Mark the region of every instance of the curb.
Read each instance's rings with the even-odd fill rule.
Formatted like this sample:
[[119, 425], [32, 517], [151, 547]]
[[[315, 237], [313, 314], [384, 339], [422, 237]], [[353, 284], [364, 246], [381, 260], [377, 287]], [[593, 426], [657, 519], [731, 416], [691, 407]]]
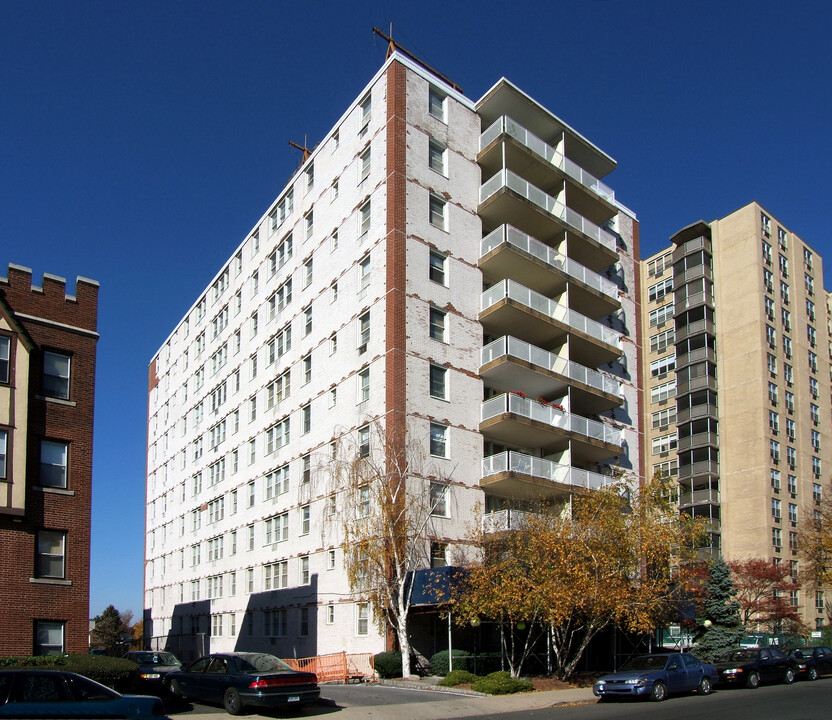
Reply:
[[437, 692], [461, 696], [478, 697], [492, 697], [488, 694], [462, 688], [448, 687], [416, 681], [377, 679], [372, 683], [390, 687], [398, 687], [408, 689]]

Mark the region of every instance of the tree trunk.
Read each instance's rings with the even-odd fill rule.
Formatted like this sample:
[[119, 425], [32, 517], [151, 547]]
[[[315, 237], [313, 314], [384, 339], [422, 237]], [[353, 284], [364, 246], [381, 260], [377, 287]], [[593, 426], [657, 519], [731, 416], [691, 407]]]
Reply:
[[410, 667], [410, 645], [407, 630], [408, 630], [406, 620], [400, 620], [399, 623], [398, 631], [402, 662], [402, 677], [406, 679], [411, 676]]

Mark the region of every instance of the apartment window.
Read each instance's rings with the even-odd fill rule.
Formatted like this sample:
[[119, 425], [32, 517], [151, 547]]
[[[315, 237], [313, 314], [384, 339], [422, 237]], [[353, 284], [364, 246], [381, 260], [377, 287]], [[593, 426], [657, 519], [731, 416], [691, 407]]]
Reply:
[[305, 385], [311, 382], [312, 365], [312, 361], [311, 354], [302, 357], [303, 384]]
[[819, 408], [815, 403], [810, 403], [810, 414], [811, 420], [814, 425], [819, 425]]
[[367, 311], [358, 318], [358, 353], [361, 354], [366, 353], [370, 337], [370, 311]]
[[356, 636], [367, 636], [369, 629], [369, 603], [356, 603]]
[[429, 89], [428, 108], [429, 114], [444, 123], [446, 122], [447, 96], [432, 87]]
[[271, 409], [290, 396], [291, 388], [291, 370], [288, 369], [267, 386], [267, 409]]
[[64, 655], [64, 623], [60, 621], [50, 621], [36, 620], [34, 623], [34, 655], [40, 656], [45, 655], [54, 655], [59, 656]]
[[679, 470], [678, 465], [678, 460], [676, 459], [655, 464], [652, 467], [653, 477], [662, 478], [669, 478], [678, 475]]
[[447, 400], [447, 368], [431, 364], [429, 371], [429, 375], [430, 395], [435, 398]]
[[429, 254], [429, 279], [442, 285], [446, 285], [446, 267], [447, 259], [445, 255], [435, 250], [431, 250]]
[[780, 285], [781, 300], [785, 305], [789, 305], [790, 301], [790, 289], [788, 284], [781, 280]]
[[790, 317], [790, 311], [784, 308], [781, 311], [782, 324], [785, 332], [789, 332], [791, 328]]
[[288, 578], [288, 561], [283, 561], [265, 565], [263, 569], [263, 581], [264, 590], [281, 589], [289, 587]]
[[772, 544], [775, 549], [779, 550], [782, 546], [782, 530], [779, 528], [772, 528]]
[[301, 458], [302, 470], [302, 483], [307, 484], [311, 481], [311, 469], [312, 471], [311, 457], [308, 453]]
[[270, 454], [276, 450], [281, 448], [290, 442], [290, 417], [288, 416], [267, 430], [266, 435], [266, 454]]
[[255, 422], [257, 415], [257, 396], [255, 395], [249, 398], [249, 422]]
[[314, 171], [314, 164], [310, 164], [310, 165], [305, 172], [306, 188], [306, 193], [313, 189], [314, 185], [315, 172]]
[[331, 148], [331, 152], [337, 150], [340, 144], [340, 135], [339, 130], [336, 129], [333, 133], [331, 137], [331, 141], [332, 145]]
[[429, 220], [430, 224], [442, 230], [447, 230], [447, 202], [442, 198], [435, 195], [430, 195], [429, 202]]
[[303, 270], [303, 287], [306, 288], [311, 284], [313, 277], [313, 258], [309, 257], [304, 263]]
[[447, 483], [434, 482], [430, 482], [430, 506], [432, 515], [442, 517], [448, 517], [448, 505], [447, 501], [448, 487]]
[[795, 497], [797, 493], [797, 479], [795, 475], [789, 474], [787, 480], [787, 487], [789, 494], [793, 497]]
[[820, 452], [820, 434], [817, 430], [811, 429], [811, 443], [813, 448], [815, 452]]
[[764, 287], [767, 292], [773, 293], [773, 275], [771, 271], [765, 268], [763, 270]]
[[677, 435], [675, 433], [657, 437], [652, 439], [652, 455], [662, 455], [676, 449], [678, 441]]
[[785, 391], [785, 406], [788, 413], [791, 414], [793, 413], [795, 408], [794, 403], [794, 394], [789, 391]]
[[777, 361], [776, 356], [772, 355], [771, 353], [767, 353], [767, 367], [768, 371], [771, 376], [776, 376], [777, 372]]
[[775, 469], [770, 469], [770, 480], [773, 491], [779, 493], [781, 488], [781, 476], [780, 471]]
[[786, 435], [789, 442], [795, 442], [795, 424], [794, 420], [787, 418], [786, 423]]
[[652, 336], [650, 337], [650, 348], [651, 352], [662, 352], [675, 343], [675, 329], [672, 328]]
[[361, 183], [369, 177], [371, 170], [371, 147], [368, 145], [365, 150], [361, 154], [359, 160], [359, 170], [360, 174], [359, 179], [359, 184]]
[[775, 522], [779, 522], [781, 518], [781, 500], [773, 498], [771, 501], [771, 516]]
[[809, 378], [809, 388], [811, 396], [815, 399], [818, 399], [819, 394], [818, 389], [818, 382], [816, 378]]
[[358, 429], [358, 449], [360, 457], [368, 457], [370, 453], [370, 427], [365, 425]]
[[793, 386], [793, 370], [791, 365], [784, 363], [784, 377], [785, 381], [788, 386]]
[[815, 305], [812, 301], [807, 299], [806, 302], [806, 310], [808, 318], [810, 322], [815, 322]]
[[289, 465], [287, 464], [270, 473], [265, 476], [265, 499], [268, 500], [280, 494], [288, 492], [289, 488]]
[[787, 278], [789, 273], [788, 266], [788, 259], [784, 255], [780, 254], [779, 257], [779, 266], [782, 277]]
[[651, 403], [655, 403], [664, 402], [676, 396], [676, 381], [673, 380], [651, 388]]
[[303, 556], [299, 558], [299, 585], [308, 585], [310, 582], [310, 577], [309, 556]]
[[675, 406], [670, 408], [667, 408], [652, 414], [652, 429], [665, 428], [676, 421], [676, 410]]
[[814, 477], [818, 479], [821, 477], [821, 459], [813, 456], [812, 459], [812, 472]]
[[289, 534], [289, 515], [287, 511], [266, 520], [264, 524], [265, 529], [264, 538], [264, 544], [267, 545], [288, 540]]
[[[67, 488], [68, 450], [68, 443], [42, 440], [40, 444], [40, 467], [39, 480], [42, 487]], [[0, 436], [0, 477], [5, 477], [6, 439], [5, 430]]]
[[769, 409], [769, 426], [770, 430], [773, 434], [777, 434], [779, 431], [779, 414]]
[[765, 213], [761, 213], [761, 229], [763, 234], [767, 237], [771, 237], [771, 221], [769, 217]]
[[44, 351], [43, 356], [43, 372], [42, 391], [45, 396], [61, 399], [69, 399], [70, 393], [70, 356], [54, 352]]
[[651, 377], [655, 378], [664, 376], [669, 372], [675, 370], [676, 364], [676, 360], [675, 355], [670, 355], [651, 362]]
[[308, 535], [310, 531], [310, 521], [311, 523], [310, 507], [309, 505], [305, 505], [300, 508], [300, 535]]
[[336, 566], [336, 549], [329, 549], [327, 556], [327, 570], [334, 570]]
[[444, 425], [436, 423], [430, 423], [430, 453], [432, 456], [444, 458], [448, 457], [447, 438], [448, 427]]
[[221, 637], [223, 634], [223, 614], [212, 614], [211, 617], [211, 624], [210, 637]]
[[766, 295], [764, 299], [765, 314], [768, 320], [773, 321], [774, 319], [774, 300]]
[[820, 503], [822, 499], [822, 491], [820, 483], [813, 483], [812, 489], [813, 501], [817, 503]]
[[797, 505], [793, 503], [789, 503], [788, 506], [789, 521], [793, 524], [796, 524], [798, 520], [798, 512]]
[[308, 240], [312, 237], [314, 229], [314, 215], [313, 210], [309, 210], [304, 216], [305, 230], [305, 239]]
[[339, 242], [338, 237], [338, 232], [334, 231], [330, 238], [329, 246], [330, 248], [330, 252], [334, 252], [338, 247]]
[[368, 402], [370, 395], [370, 372], [369, 368], [365, 368], [358, 373], [358, 403]]
[[358, 227], [359, 242], [363, 242], [366, 238], [370, 229], [371, 221], [371, 201], [367, 200], [361, 207], [359, 211], [359, 229]]
[[810, 372], [817, 372], [817, 354], [809, 350], [808, 355], [808, 363]]
[[665, 296], [673, 291], [673, 278], [668, 278], [653, 285], [648, 288], [648, 300], [651, 302], [659, 302], [663, 300]]
[[805, 289], [808, 295], [813, 296], [814, 292], [814, 285], [812, 276], [807, 273], [804, 276]]
[[287, 633], [287, 612], [285, 608], [267, 611], [264, 612], [264, 634], [268, 637], [286, 637]]
[[762, 257], [765, 263], [771, 266], [772, 258], [772, 245], [764, 240], [762, 242]]
[[370, 255], [368, 254], [359, 261], [359, 285], [358, 287], [359, 297], [363, 297], [366, 293], [370, 283], [371, 261]]
[[766, 340], [770, 348], [776, 348], [776, 335], [775, 331], [773, 327], [767, 324], [766, 327]]
[[672, 319], [674, 311], [674, 307], [673, 303], [671, 303], [653, 310], [649, 312], [649, 323], [650, 327], [660, 327], [667, 321]]
[[301, 408], [302, 420], [302, 434], [308, 434], [311, 430], [311, 405], [307, 404]]
[[329, 355], [332, 356], [337, 352], [338, 342], [337, 334], [333, 333], [329, 339]]
[[363, 135], [367, 130], [370, 121], [372, 104], [371, 105], [372, 98], [369, 93], [361, 102], [359, 107], [360, 111], [360, 134]]
[[36, 578], [65, 579], [65, 533], [60, 531], [52, 531], [42, 530], [37, 532]]
[[816, 347], [816, 333], [815, 328], [811, 325], [807, 323], [807, 339], [811, 347]]
[[446, 321], [447, 313], [435, 307], [431, 307], [429, 311], [429, 333], [431, 338], [443, 342], [447, 342]]
[[331, 284], [330, 289], [330, 303], [335, 303], [338, 299], [338, 284], [337, 280]]
[[787, 464], [789, 465], [790, 469], [794, 470], [796, 465], [796, 449], [790, 446], [787, 446]]
[[[789, 549], [793, 552], [797, 550], [798, 546], [798, 536], [797, 532], [793, 531], [789, 531]], [[792, 597], [796, 596], [796, 591], [792, 591]], [[792, 604], [796, 606], [797, 604], [796, 599]]]
[[770, 456], [771, 460], [775, 463], [779, 463], [780, 455], [779, 442], [770, 439]]
[[446, 166], [447, 154], [447, 149], [445, 145], [434, 139], [429, 139], [429, 168], [444, 176], [447, 176]]

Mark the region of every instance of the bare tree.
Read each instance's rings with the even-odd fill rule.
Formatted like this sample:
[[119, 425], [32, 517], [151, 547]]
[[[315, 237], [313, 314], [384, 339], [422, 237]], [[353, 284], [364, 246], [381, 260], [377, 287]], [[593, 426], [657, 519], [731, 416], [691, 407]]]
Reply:
[[444, 514], [444, 504], [449, 502], [448, 490], [452, 478], [431, 461], [426, 448], [427, 439], [418, 438], [408, 431], [397, 431], [386, 428], [382, 420], [376, 420], [342, 436], [329, 467], [333, 496], [338, 498], [338, 512], [334, 517], [341, 530], [341, 542], [351, 589], [372, 604], [375, 619], [381, 628], [386, 621], [394, 628], [402, 657], [402, 677], [410, 677], [410, 644], [408, 631], [414, 572], [431, 566], [430, 550], [431, 540], [442, 540], [437, 536], [434, 516]]

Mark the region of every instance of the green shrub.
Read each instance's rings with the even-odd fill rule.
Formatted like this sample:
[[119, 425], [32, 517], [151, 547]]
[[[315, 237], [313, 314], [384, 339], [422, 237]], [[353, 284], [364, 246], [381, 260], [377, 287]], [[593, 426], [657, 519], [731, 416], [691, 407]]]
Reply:
[[472, 689], [476, 691], [492, 695], [512, 694], [519, 692], [527, 692], [533, 690], [533, 685], [530, 681], [515, 679], [511, 678], [509, 673], [504, 671], [497, 671], [479, 679], [472, 684]]
[[79, 655], [64, 656], [16, 656], [0, 658], [0, 668], [11, 668], [32, 667], [54, 669], [60, 669], [80, 674], [122, 692], [130, 692], [134, 689], [138, 676], [138, 665], [128, 660], [103, 656]]
[[[434, 675], [441, 676], [447, 676], [450, 671], [449, 664], [449, 654], [447, 650], [443, 650], [433, 655], [430, 659], [431, 670]], [[470, 672], [474, 672], [474, 657], [469, 653], [462, 650], [453, 650], [453, 670], [466, 670]]]
[[474, 682], [479, 679], [479, 676], [465, 670], [454, 670], [449, 673], [441, 680], [437, 684], [441, 686], [452, 687], [462, 684], [469, 684]]
[[385, 679], [402, 677], [402, 656], [400, 652], [388, 651], [374, 655], [374, 667], [379, 677]]

